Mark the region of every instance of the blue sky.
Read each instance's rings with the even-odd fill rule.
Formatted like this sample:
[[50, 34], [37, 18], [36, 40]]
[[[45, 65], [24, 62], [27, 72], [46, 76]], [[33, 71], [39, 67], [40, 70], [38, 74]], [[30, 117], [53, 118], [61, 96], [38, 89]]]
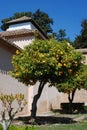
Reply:
[[87, 0], [0, 0], [0, 26], [1, 24], [1, 20], [5, 18], [7, 18], [13, 15], [14, 13], [19, 12], [25, 12], [29, 11], [34, 12], [38, 9], [46, 13], [53, 19], [54, 23], [52, 26], [54, 32], [58, 32], [59, 29], [66, 29], [67, 37], [70, 37], [71, 40], [75, 40], [73, 39], [80, 33], [81, 29], [81, 23], [83, 19], [87, 18]]

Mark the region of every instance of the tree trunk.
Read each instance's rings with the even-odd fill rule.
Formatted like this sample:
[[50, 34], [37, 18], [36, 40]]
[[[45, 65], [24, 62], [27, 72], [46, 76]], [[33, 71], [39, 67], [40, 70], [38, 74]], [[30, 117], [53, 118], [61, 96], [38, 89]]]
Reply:
[[69, 113], [72, 114], [73, 112], [73, 103], [72, 105], [73, 100], [71, 99], [69, 99]]
[[69, 113], [71, 113], [72, 115], [73, 111], [73, 102], [76, 89], [73, 90], [75, 91], [71, 91], [73, 92], [68, 94], [69, 106]]
[[6, 123], [6, 121], [3, 121], [2, 126], [3, 130], [8, 130]]
[[4, 121], [0, 122], [1, 126], [2, 126], [3, 130], [9, 130], [9, 128], [11, 124], [12, 120], [6, 121], [7, 120], [2, 120]]
[[37, 106], [38, 99], [40, 98], [41, 94], [45, 84], [47, 83], [43, 80], [42, 80], [39, 85], [38, 92], [34, 97], [33, 99], [32, 106], [31, 115], [31, 119], [35, 119], [36, 118]]

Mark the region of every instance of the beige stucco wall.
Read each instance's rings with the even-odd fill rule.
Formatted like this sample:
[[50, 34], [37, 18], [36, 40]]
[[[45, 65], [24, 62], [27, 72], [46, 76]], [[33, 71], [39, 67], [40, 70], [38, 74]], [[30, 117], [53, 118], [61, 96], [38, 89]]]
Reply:
[[21, 48], [24, 48], [24, 46], [29, 45], [31, 42], [32, 44], [33, 39], [34, 41], [34, 36], [28, 36], [24, 37], [13, 38], [11, 39], [10, 37], [10, 41], [14, 43]]

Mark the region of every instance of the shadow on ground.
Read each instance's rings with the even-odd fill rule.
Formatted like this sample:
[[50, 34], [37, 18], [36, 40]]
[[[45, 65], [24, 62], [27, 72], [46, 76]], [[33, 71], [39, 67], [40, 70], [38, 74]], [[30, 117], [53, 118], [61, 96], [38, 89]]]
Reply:
[[[47, 116], [37, 116], [35, 123], [35, 124], [39, 125], [50, 124], [59, 124], [57, 123], [62, 124], [68, 124], [75, 123], [77, 122], [72, 119], [67, 117], [61, 117]], [[24, 124], [28, 124], [26, 125], [31, 124], [32, 124], [29, 116], [27, 117], [20, 117], [15, 120], [15, 121], [20, 122], [20, 121]]]

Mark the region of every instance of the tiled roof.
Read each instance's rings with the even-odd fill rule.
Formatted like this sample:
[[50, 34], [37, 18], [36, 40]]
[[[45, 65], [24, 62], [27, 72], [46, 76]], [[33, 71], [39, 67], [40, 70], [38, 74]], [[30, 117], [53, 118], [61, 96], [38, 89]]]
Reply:
[[2, 43], [9, 47], [13, 47], [15, 50], [19, 49], [17, 50], [21, 50], [21, 48], [17, 46], [17, 45], [10, 41], [0, 36], [0, 42], [1, 40], [0, 44], [2, 44]]
[[20, 30], [16, 30], [6, 31], [0, 32], [0, 35], [3, 37], [14, 36], [24, 34], [31, 34], [35, 33], [36, 30], [23, 29], [18, 29]]
[[4, 24], [12, 24], [22, 22], [26, 21], [25, 22], [33, 20], [32, 19], [32, 18], [25, 16], [18, 18], [7, 22]]

